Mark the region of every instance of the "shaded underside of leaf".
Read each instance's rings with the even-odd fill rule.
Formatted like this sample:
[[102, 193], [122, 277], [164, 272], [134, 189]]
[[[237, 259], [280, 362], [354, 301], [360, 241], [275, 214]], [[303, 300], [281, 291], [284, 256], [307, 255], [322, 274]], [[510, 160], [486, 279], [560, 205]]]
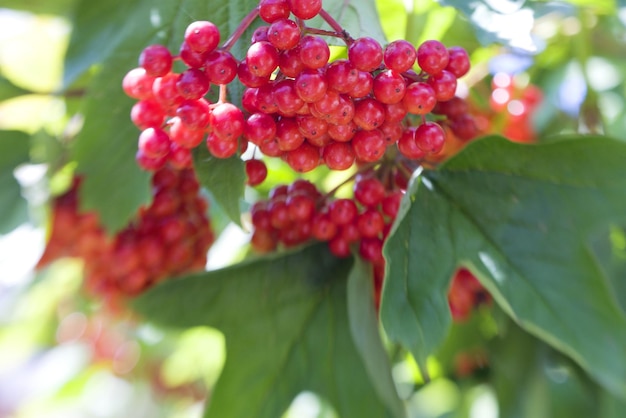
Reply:
[[384, 291], [382, 318], [389, 336], [408, 345], [418, 360], [423, 361], [441, 342], [449, 329], [450, 317], [446, 296], [451, 274], [460, 263], [472, 269], [506, 312], [524, 328], [573, 358], [594, 377], [615, 393], [626, 393], [626, 321], [588, 245], [590, 234], [602, 225], [626, 216], [626, 173], [622, 166], [626, 156], [625, 144], [599, 137], [581, 138], [545, 145], [523, 146], [495, 137], [477, 141], [436, 171], [426, 173], [414, 183], [396, 226], [385, 248], [389, 274]]
[[[372, 384], [351, 333], [346, 303], [347, 279], [353, 261], [338, 259], [330, 254], [325, 245], [319, 245], [286, 255], [262, 259], [228, 268], [170, 282], [156, 288], [140, 298], [135, 307], [151, 320], [166, 326], [184, 327], [207, 325], [221, 329], [225, 334], [228, 352], [227, 360], [206, 413], [206, 417], [277, 417], [283, 413], [297, 394], [306, 390], [313, 391], [331, 402], [341, 417], [393, 417], [393, 413], [387, 408]], [[243, 392], [246, 399], [244, 403], [239, 400]]]
[[240, 201], [243, 195], [245, 186], [246, 176], [244, 168], [244, 162], [236, 156], [226, 159], [222, 159], [213, 157], [205, 146], [201, 145], [194, 153], [194, 166], [198, 179], [203, 186], [210, 191], [216, 200], [231, 220], [241, 226], [241, 218]]

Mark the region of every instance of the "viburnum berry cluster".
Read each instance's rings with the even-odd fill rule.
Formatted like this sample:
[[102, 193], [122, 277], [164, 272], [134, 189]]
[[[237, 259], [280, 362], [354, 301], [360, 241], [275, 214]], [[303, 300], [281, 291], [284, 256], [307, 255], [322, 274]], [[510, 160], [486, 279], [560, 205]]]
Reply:
[[215, 239], [207, 213], [208, 203], [199, 193], [199, 185], [192, 170], [176, 170], [169, 167], [164, 167], [155, 172], [152, 178], [153, 202], [148, 206], [142, 207], [136, 217], [127, 227], [111, 237], [107, 235], [95, 212], [80, 213], [78, 197], [80, 179], [76, 178], [71, 189], [54, 200], [51, 233], [45, 250], [36, 267], [40, 268], [61, 257], [76, 257], [82, 259], [84, 263], [87, 291], [114, 302], [121, 297], [136, 295], [163, 279], [204, 268], [207, 260], [207, 251]]
[[[131, 120], [140, 130], [136, 162], [145, 170], [157, 170], [168, 162], [174, 167], [187, 168], [192, 166], [191, 150], [203, 144], [215, 158], [237, 158], [251, 145], [264, 156], [282, 158], [295, 172], [306, 173], [321, 165], [340, 171], [358, 167], [354, 182], [354, 198], [335, 198], [333, 193], [322, 194], [313, 183], [303, 180], [273, 188], [268, 201], [255, 202], [251, 211], [253, 229], [251, 247], [260, 252], [274, 251], [280, 246], [289, 247], [314, 239], [327, 242], [332, 253], [345, 258], [354, 249], [374, 266], [377, 300], [384, 275], [383, 243], [395, 218], [412, 172], [424, 161], [432, 160], [444, 147], [447, 131], [464, 138], [474, 137], [477, 131], [464, 100], [456, 96], [457, 80], [470, 70], [468, 53], [461, 47], [448, 47], [433, 39], [416, 46], [405, 40], [396, 40], [384, 46], [371, 37], [353, 38], [322, 6], [322, 0], [261, 0], [223, 44], [219, 29], [210, 21], [196, 21], [187, 26], [177, 55], [162, 45], [150, 45], [140, 53], [138, 68], [132, 69], [123, 80], [124, 92], [138, 101], [131, 110]], [[262, 160], [248, 159], [245, 165], [249, 186], [259, 185], [267, 177], [267, 168]], [[258, 17], [264, 22], [254, 30], [244, 56], [236, 57], [229, 51]], [[328, 39], [337, 39], [346, 45], [346, 58], [332, 60]], [[228, 102], [228, 86], [238, 80], [244, 87], [240, 103]], [[330, 26], [329, 30], [309, 26], [308, 22], [317, 15]], [[212, 85], [219, 86], [217, 98], [209, 92]]]
[[[220, 31], [210, 21], [195, 21], [188, 26], [178, 53], [174, 55], [163, 45], [150, 45], [139, 56], [139, 67], [128, 72], [123, 82], [124, 91], [131, 97], [139, 100], [132, 108], [131, 119], [142, 131], [139, 137], [137, 160], [141, 167], [148, 170], [158, 169], [168, 160], [176, 166], [189, 167], [191, 162], [190, 150], [204, 143], [214, 157], [229, 158], [246, 149], [249, 141], [266, 156], [283, 158], [296, 172], [308, 172], [323, 163], [333, 170], [347, 170], [356, 162], [375, 162], [380, 160], [390, 146], [395, 145], [401, 154], [410, 159], [421, 159], [439, 152], [443, 147], [446, 135], [441, 125], [466, 131], [473, 125], [466, 114], [447, 119], [430, 113], [440, 104], [455, 98], [457, 79], [468, 72], [470, 65], [467, 53], [460, 47], [447, 48], [437, 40], [429, 40], [416, 47], [404, 40], [397, 40], [383, 47], [374, 39], [367, 37], [354, 39], [323, 9], [321, 0], [261, 0], [230, 38], [220, 46]], [[229, 50], [258, 15], [266, 23], [255, 30], [245, 56], [238, 59]], [[347, 47], [347, 58], [329, 62], [330, 50], [326, 40], [329, 36], [342, 39]], [[240, 106], [227, 102], [227, 85], [237, 79], [245, 86]], [[331, 26], [330, 31], [307, 26], [306, 21], [319, 15]], [[220, 85], [219, 99], [213, 104], [206, 98], [211, 85]], [[177, 60], [186, 68], [180, 73], [173, 71]]]

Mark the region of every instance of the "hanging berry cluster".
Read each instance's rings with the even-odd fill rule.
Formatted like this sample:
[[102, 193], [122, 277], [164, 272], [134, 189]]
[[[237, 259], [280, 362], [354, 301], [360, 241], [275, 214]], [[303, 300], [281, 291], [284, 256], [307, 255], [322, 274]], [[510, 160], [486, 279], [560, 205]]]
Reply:
[[[266, 156], [281, 157], [297, 172], [308, 172], [322, 163], [335, 170], [348, 170], [355, 162], [375, 162], [380, 160], [390, 146], [395, 145], [401, 154], [410, 159], [420, 159], [440, 152], [445, 142], [444, 124], [456, 130], [460, 120], [464, 121], [462, 129], [471, 129], [472, 125], [461, 114], [449, 121], [445, 117], [430, 115], [436, 106], [454, 98], [458, 78], [467, 73], [470, 65], [467, 53], [460, 47], [447, 48], [437, 40], [426, 41], [416, 48], [408, 41], [398, 40], [383, 47], [374, 39], [367, 37], [354, 39], [323, 9], [321, 0], [262, 0], [220, 48], [220, 32], [212, 22], [195, 21], [187, 27], [178, 55], [174, 55], [163, 45], [151, 45], [143, 50], [139, 59], [140, 66], [127, 74], [123, 82], [125, 93], [138, 100], [131, 112], [131, 119], [141, 129], [137, 157], [140, 166], [149, 170], [158, 169], [168, 160], [181, 167], [190, 167], [191, 161], [190, 150], [204, 142], [213, 156], [227, 159], [252, 142]], [[256, 29], [246, 53], [239, 61], [230, 52], [230, 48], [258, 15], [266, 24]], [[324, 37], [341, 38], [347, 46], [347, 58], [329, 62], [330, 50]], [[239, 107], [227, 101], [225, 87], [236, 78], [246, 87]], [[331, 31], [308, 27], [306, 21], [319, 15], [332, 27]], [[220, 98], [212, 104], [206, 97], [211, 84], [220, 85]], [[173, 72], [174, 61], [181, 61], [187, 68], [179, 73]]]
[[[289, 247], [313, 239], [327, 242], [331, 252], [340, 257], [350, 256], [352, 247], [373, 265], [377, 292], [384, 276], [383, 242], [395, 217], [411, 173], [422, 161], [431, 160], [444, 148], [447, 130], [467, 139], [476, 135], [476, 128], [463, 100], [455, 96], [458, 78], [466, 74], [470, 67], [468, 53], [461, 47], [446, 48], [440, 41], [429, 40], [416, 47], [406, 40], [397, 40], [383, 46], [370, 37], [352, 38], [322, 6], [322, 0], [261, 0], [220, 47], [221, 36], [217, 27], [209, 21], [195, 21], [187, 27], [177, 55], [173, 55], [164, 45], [150, 45], [140, 53], [139, 65], [124, 77], [123, 87], [128, 96], [138, 100], [131, 110], [131, 120], [142, 131], [138, 140], [137, 162], [145, 170], [157, 170], [168, 162], [176, 168], [191, 167], [191, 150], [203, 144], [215, 158], [234, 158], [251, 144], [265, 157], [281, 157], [295, 172], [304, 173], [324, 164], [332, 170], [347, 170], [356, 164], [359, 168], [354, 183], [354, 199], [336, 199], [332, 193], [322, 194], [314, 184], [302, 180], [274, 188], [268, 201], [256, 202], [251, 211], [253, 228], [252, 247], [260, 252], [275, 251], [279, 245]], [[244, 56], [237, 58], [229, 51], [258, 16], [265, 23], [255, 30]], [[264, 181], [268, 171], [262, 160], [246, 160], [248, 184], [254, 186]], [[339, 39], [346, 45], [346, 58], [330, 61], [329, 37]], [[227, 98], [228, 85], [237, 80], [245, 87], [239, 104], [230, 103]], [[307, 21], [319, 15], [332, 30], [309, 27]], [[214, 103], [207, 98], [211, 84], [219, 86], [219, 99]], [[174, 71], [176, 61], [182, 63], [183, 71]]]
[[72, 188], [54, 201], [51, 234], [44, 253], [38, 263], [38, 269], [61, 257], [76, 257], [84, 260], [87, 291], [110, 300], [115, 300], [123, 296], [134, 296], [163, 279], [204, 268], [208, 250], [214, 239], [207, 213], [207, 202], [199, 194], [199, 185], [192, 170], [179, 171], [166, 167], [155, 172], [152, 179], [153, 201], [149, 206], [141, 208], [136, 218], [124, 229], [112, 237], [107, 235], [94, 212], [79, 213], [78, 191], [81, 180], [75, 180]]

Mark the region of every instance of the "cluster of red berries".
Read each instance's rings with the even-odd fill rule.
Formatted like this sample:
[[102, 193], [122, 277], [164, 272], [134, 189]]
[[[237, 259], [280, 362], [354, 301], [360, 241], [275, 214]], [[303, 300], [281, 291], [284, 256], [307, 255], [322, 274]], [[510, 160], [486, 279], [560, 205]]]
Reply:
[[320, 193], [315, 185], [305, 180], [297, 180], [289, 186], [281, 185], [272, 189], [269, 200], [256, 202], [251, 209], [251, 219], [254, 229], [251, 244], [256, 251], [264, 253], [276, 250], [279, 244], [289, 247], [314, 239], [327, 243], [331, 252], [338, 257], [347, 257], [351, 255], [351, 246], [355, 246], [362, 258], [373, 263], [378, 293], [381, 286], [384, 273], [384, 259], [382, 253], [383, 241], [386, 237], [395, 218], [404, 192], [397, 188], [390, 190], [372, 173], [358, 176], [354, 184], [354, 199], [336, 198]]
[[[266, 156], [283, 158], [296, 172], [308, 172], [322, 163], [335, 170], [345, 170], [357, 162], [379, 162], [389, 145], [396, 144], [399, 151], [409, 159], [420, 159], [438, 153], [443, 147], [446, 135], [440, 124], [425, 118], [439, 104], [454, 99], [458, 78], [467, 73], [470, 65], [467, 53], [460, 47], [447, 48], [435, 39], [424, 42], [417, 49], [404, 39], [392, 42], [384, 48], [374, 39], [367, 37], [352, 39], [322, 7], [322, 0], [260, 0], [259, 4], [233, 35], [219, 48], [220, 32], [212, 22], [196, 21], [188, 26], [178, 55], [174, 56], [164, 45], [151, 45], [144, 49], [139, 58], [140, 67], [131, 70], [124, 79], [123, 88], [129, 96], [139, 100], [132, 108], [131, 119], [141, 130], [137, 162], [143, 169], [156, 170], [168, 161], [175, 166], [190, 167], [191, 161], [190, 150], [204, 142], [213, 156], [225, 159], [246, 148], [248, 142], [254, 143]], [[239, 61], [228, 51], [257, 15], [268, 24], [257, 28], [245, 56]], [[326, 41], [317, 34], [341, 38], [346, 42], [348, 58], [329, 62], [330, 50]], [[236, 78], [246, 87], [239, 107], [226, 101], [225, 87]], [[320, 14], [335, 30], [329, 31], [306, 27], [305, 21]], [[211, 84], [220, 85], [220, 97], [217, 103], [210, 103], [206, 97]], [[180, 73], [173, 72], [173, 63], [180, 60], [187, 68]], [[417, 125], [408, 127], [411, 118], [417, 118]]]
[[448, 301], [453, 320], [457, 322], [461, 322], [467, 320], [475, 308], [482, 304], [487, 304], [491, 303], [491, 296], [474, 275], [468, 270], [464, 268], [460, 268], [455, 274], [452, 280], [448, 295]]
[[92, 293], [114, 300], [123, 296], [134, 296], [162, 279], [205, 268], [208, 249], [215, 239], [207, 215], [207, 203], [199, 194], [199, 185], [192, 170], [176, 170], [166, 167], [154, 173], [152, 180], [153, 190], [153, 201], [150, 206], [141, 208], [135, 220], [113, 237], [108, 237], [94, 212], [79, 213], [78, 190], [80, 181], [76, 180], [71, 189], [54, 201], [51, 234], [45, 250], [38, 264], [40, 268], [61, 257], [77, 257], [83, 259], [85, 264], [86, 288]]

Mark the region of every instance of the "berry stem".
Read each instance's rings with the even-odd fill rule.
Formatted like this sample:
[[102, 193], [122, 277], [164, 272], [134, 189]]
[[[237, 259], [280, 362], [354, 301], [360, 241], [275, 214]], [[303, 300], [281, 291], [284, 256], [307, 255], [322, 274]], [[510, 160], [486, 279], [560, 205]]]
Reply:
[[330, 26], [337, 34], [340, 34], [340, 36], [349, 46], [354, 40], [342, 26], [324, 9], [322, 8], [319, 13], [319, 14]]
[[227, 101], [227, 85], [224, 84], [219, 86], [219, 90], [218, 103], [226, 103]]
[[347, 178], [332, 189], [324, 195], [321, 199], [322, 201], [327, 199], [327, 198], [332, 196], [342, 187], [346, 184], [353, 180], [360, 174], [367, 171], [372, 168], [376, 166], [379, 162], [374, 162], [361, 166], [358, 171]]
[[331, 31], [320, 29], [309, 27], [304, 27], [304, 32], [309, 34], [313, 34], [323, 36], [336, 37], [338, 38], [345, 39], [343, 34], [332, 31]]
[[233, 32], [230, 37], [226, 40], [222, 46], [222, 50], [229, 51], [232, 47], [239, 39], [256, 18], [259, 13], [259, 7], [257, 6], [247, 15], [245, 16], [237, 27]]

